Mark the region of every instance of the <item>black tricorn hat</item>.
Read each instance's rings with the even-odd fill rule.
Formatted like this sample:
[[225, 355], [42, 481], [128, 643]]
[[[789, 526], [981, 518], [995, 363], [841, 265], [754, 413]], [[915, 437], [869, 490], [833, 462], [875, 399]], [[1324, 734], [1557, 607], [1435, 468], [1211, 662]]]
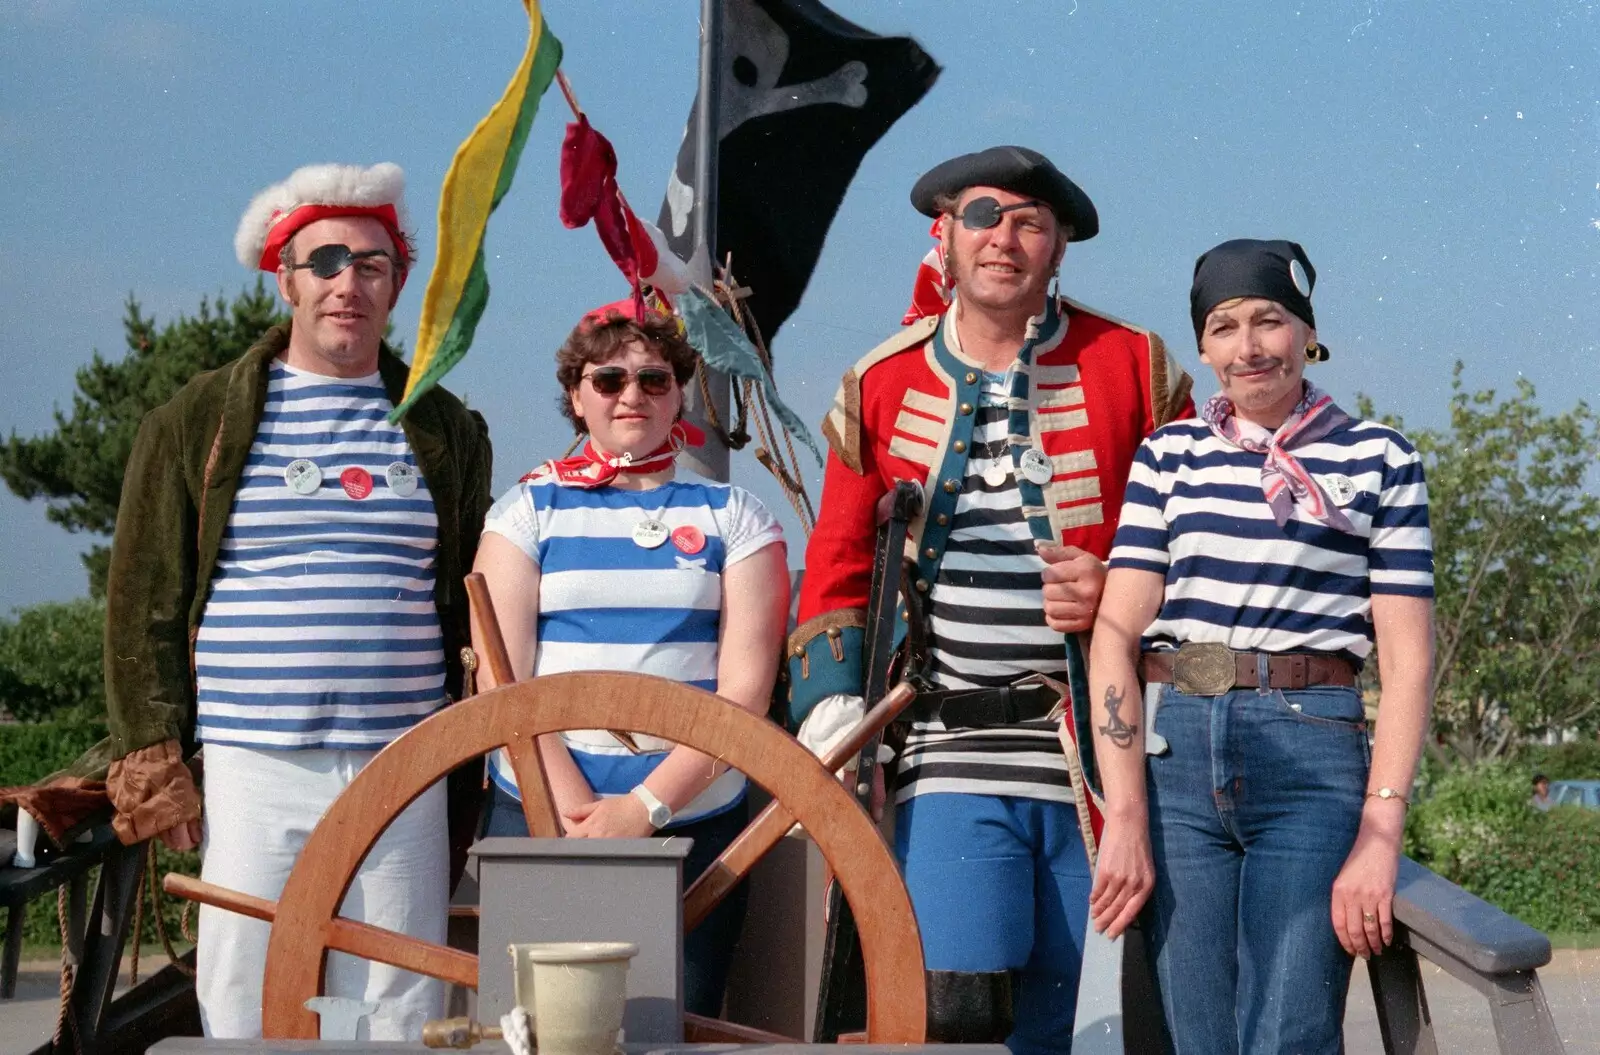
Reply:
[[1100, 229], [1097, 210], [1087, 194], [1043, 155], [1034, 150], [1017, 146], [997, 146], [979, 152], [962, 155], [940, 163], [922, 176], [911, 190], [911, 202], [918, 211], [930, 217], [939, 216], [934, 200], [944, 194], [958, 194], [971, 186], [990, 186], [1035, 198], [1049, 205], [1060, 223], [1072, 229], [1069, 241], [1084, 241], [1094, 237]]

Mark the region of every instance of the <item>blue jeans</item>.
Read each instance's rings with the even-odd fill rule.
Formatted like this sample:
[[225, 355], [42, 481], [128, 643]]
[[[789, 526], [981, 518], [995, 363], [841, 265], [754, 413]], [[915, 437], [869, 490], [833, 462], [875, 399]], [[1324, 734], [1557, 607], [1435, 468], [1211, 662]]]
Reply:
[[1352, 960], [1338, 943], [1330, 921], [1331, 887], [1353, 844], [1359, 825], [1370, 758], [1362, 701], [1353, 688], [1323, 687], [1292, 691], [1241, 689], [1213, 697], [1187, 696], [1165, 685], [1153, 728], [1170, 743], [1170, 752], [1147, 759], [1151, 828], [1156, 874], [1150, 938], [1167, 1023], [1178, 1055], [1233, 1053], [1336, 1053], [1342, 1051], [1342, 1023]]
[[[684, 935], [684, 1005], [687, 1012], [715, 1018], [721, 1015], [727, 979], [734, 950], [741, 933], [747, 909], [748, 889], [742, 882], [694, 929]], [[692, 846], [683, 864], [684, 884], [693, 883], [745, 827], [749, 818], [748, 798], [741, 798], [735, 805], [719, 814], [662, 829], [663, 833], [693, 839]], [[484, 836], [526, 837], [528, 830], [520, 802], [493, 782]]]
[[986, 973], [1013, 970], [1014, 1031], [1005, 1043], [1015, 1055], [1060, 1055], [1070, 1051], [1091, 876], [1074, 806], [1029, 798], [929, 792], [899, 805], [896, 820], [896, 849], [917, 917], [927, 970]]

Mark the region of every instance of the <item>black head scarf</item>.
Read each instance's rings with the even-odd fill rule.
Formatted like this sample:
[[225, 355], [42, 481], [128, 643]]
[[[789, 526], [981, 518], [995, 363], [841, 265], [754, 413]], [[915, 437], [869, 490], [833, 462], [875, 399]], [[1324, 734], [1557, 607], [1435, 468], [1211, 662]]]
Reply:
[[[1222, 243], [1203, 254], [1197, 260], [1190, 294], [1191, 316], [1198, 343], [1207, 316], [1217, 305], [1240, 297], [1258, 297], [1277, 302], [1314, 329], [1316, 325], [1310, 297], [1316, 281], [1316, 271], [1299, 243], [1283, 240], [1236, 239]], [[1327, 349], [1319, 343], [1312, 352], [1313, 361], [1327, 359]]]

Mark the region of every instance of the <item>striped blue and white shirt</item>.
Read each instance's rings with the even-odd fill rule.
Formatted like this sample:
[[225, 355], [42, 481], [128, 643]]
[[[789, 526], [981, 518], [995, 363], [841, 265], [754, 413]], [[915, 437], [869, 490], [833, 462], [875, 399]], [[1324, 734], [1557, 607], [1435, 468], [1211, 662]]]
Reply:
[[[561, 486], [548, 479], [515, 484], [490, 510], [483, 529], [511, 540], [540, 570], [534, 676], [575, 671], [625, 671], [653, 675], [716, 691], [723, 571], [782, 539], [781, 527], [760, 502], [743, 489], [725, 484], [673, 481], [645, 491], [605, 487], [590, 490]], [[627, 794], [660, 764], [674, 745], [642, 734], [634, 738], [643, 753], [635, 754], [603, 729], [561, 734], [589, 786], [600, 796]], [[745, 777], [730, 769], [675, 815], [674, 825], [724, 812], [744, 797]], [[701, 544], [680, 545], [677, 536], [652, 549], [634, 543], [634, 527], [652, 518], [672, 529], [698, 528]], [[504, 791], [517, 795], [513, 771], [504, 750], [491, 757], [490, 775]]]
[[[439, 707], [445, 700], [443, 640], [434, 599], [437, 522], [433, 501], [401, 428], [385, 421], [392, 406], [378, 374], [356, 379], [324, 377], [274, 362], [269, 369], [265, 406], [230, 513], [195, 645], [200, 741], [272, 749], [379, 749]], [[290, 487], [285, 472], [296, 461], [315, 465], [315, 473], [301, 478], [305, 495]]]
[[1147, 438], [1136, 453], [1109, 567], [1134, 568], [1162, 574], [1166, 582], [1162, 608], [1144, 636], [1144, 648], [1171, 648], [1186, 642], [1223, 643], [1235, 650], [1335, 652], [1361, 663], [1372, 651], [1371, 595], [1380, 593], [1432, 597], [1433, 565], [1425, 472], [1415, 448], [1399, 432], [1376, 422], [1356, 420], [1292, 452], [1338, 504], [1355, 529], [1353, 534], [1319, 524], [1298, 507], [1284, 526], [1277, 525], [1260, 484], [1264, 454], [1247, 452], [1217, 437], [1202, 420], [1192, 419], [1166, 425]]
[[[1064, 675], [1068, 665], [1063, 635], [1047, 627], [1043, 610], [1043, 562], [1024, 514], [1009, 437], [1009, 377], [986, 372], [948, 543], [928, 599], [929, 665], [940, 688], [971, 689], [1004, 686], [1033, 673]], [[1006, 726], [947, 731], [941, 721], [914, 721], [898, 765], [897, 803], [931, 792], [1016, 796], [1068, 803], [1074, 802], [1069, 772], [1058, 738], [1059, 720], [1039, 720]]]

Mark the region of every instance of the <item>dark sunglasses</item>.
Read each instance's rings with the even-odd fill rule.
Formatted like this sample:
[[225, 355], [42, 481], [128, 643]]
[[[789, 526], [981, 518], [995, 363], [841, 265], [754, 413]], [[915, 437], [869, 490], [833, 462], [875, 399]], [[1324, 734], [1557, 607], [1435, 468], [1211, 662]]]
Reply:
[[1027, 208], [1047, 206], [1045, 202], [1037, 200], [1024, 201], [1007, 206], [1001, 206], [996, 198], [986, 196], [973, 199], [967, 204], [958, 217], [962, 225], [969, 230], [981, 230], [993, 228], [999, 224], [1002, 216], [1006, 213]]
[[352, 265], [358, 265], [358, 275], [365, 278], [377, 278], [387, 273], [387, 269], [377, 264], [374, 258], [383, 258], [398, 267], [390, 253], [382, 249], [376, 249], [354, 252], [346, 244], [324, 244], [310, 251], [305, 262], [289, 265], [290, 270], [310, 269], [315, 276], [325, 280], [333, 278]]
[[590, 381], [595, 392], [604, 396], [614, 396], [622, 393], [630, 382], [636, 379], [642, 392], [648, 396], [657, 397], [668, 394], [674, 387], [676, 380], [671, 370], [657, 367], [646, 367], [632, 373], [620, 367], [599, 367], [582, 377]]

